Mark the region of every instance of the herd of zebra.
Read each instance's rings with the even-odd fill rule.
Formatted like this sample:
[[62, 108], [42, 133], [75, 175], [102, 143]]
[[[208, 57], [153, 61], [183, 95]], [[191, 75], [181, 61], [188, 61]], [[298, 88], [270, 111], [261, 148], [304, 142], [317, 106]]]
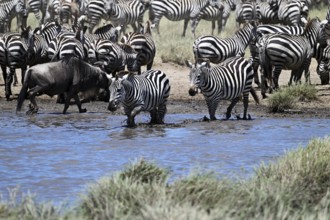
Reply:
[[[130, 72], [135, 72], [147, 79], [138, 81], [137, 85], [150, 92], [136, 111], [136, 96], [141, 97], [141, 92], [136, 92], [136, 88], [126, 91], [126, 97], [131, 102], [125, 104], [128, 114], [135, 114], [143, 110], [149, 110], [153, 121], [162, 121], [166, 111], [165, 104], [169, 94], [169, 81], [163, 71], [153, 71], [152, 67], [156, 52], [156, 46], [152, 34], [152, 27], [160, 34], [159, 26], [162, 16], [172, 21], [184, 20], [184, 29], [181, 36], [185, 36], [187, 26], [190, 20], [192, 33], [194, 37], [193, 50], [195, 63], [186, 62], [191, 71], [190, 75], [191, 87], [189, 92], [192, 96], [200, 89], [206, 100], [211, 119], [215, 120], [215, 111], [221, 99], [233, 100], [228, 108], [226, 118], [230, 117], [231, 111], [243, 93], [244, 103], [244, 119], [247, 119], [248, 96], [250, 92], [258, 103], [258, 98], [252, 86], [253, 80], [261, 89], [262, 96], [266, 97], [267, 90], [277, 89], [279, 75], [283, 69], [292, 70], [290, 82], [299, 82], [303, 72], [308, 82], [311, 59], [315, 58], [318, 63], [317, 71], [323, 84], [329, 83], [330, 57], [330, 47], [327, 40], [330, 33], [330, 10], [322, 23], [318, 18], [309, 19], [309, 9], [313, 3], [309, 0], [158, 0], [14, 0], [0, 0], [0, 21], [3, 25], [5, 32], [0, 39], [0, 63], [5, 83], [5, 95], [7, 100], [11, 99], [11, 87], [15, 79], [15, 70], [21, 68], [23, 85], [24, 75], [28, 67], [63, 59], [69, 57], [75, 57], [100, 68], [113, 77], [110, 92], [110, 109], [114, 109], [118, 102], [118, 92], [123, 92], [127, 84], [127, 79], [131, 79], [131, 74], [126, 75], [124, 84], [113, 83], [124, 79], [119, 77], [126, 68]], [[219, 33], [225, 26], [231, 11], [235, 11], [238, 30], [231, 37], [221, 38], [214, 35], [213, 31], [217, 21]], [[212, 34], [195, 37], [195, 31], [201, 19], [212, 21]], [[34, 29], [27, 25], [27, 16], [30, 12], [34, 13], [40, 25]], [[9, 32], [11, 21], [15, 16], [21, 31]], [[248, 61], [244, 57], [248, 46], [252, 57]], [[101, 19], [109, 20], [112, 24], [105, 24], [98, 27]], [[143, 22], [145, 11], [149, 11], [148, 22]], [[126, 34], [127, 25], [132, 25], [133, 31]], [[141, 66], [147, 65], [147, 71], [141, 72]], [[155, 114], [161, 119], [155, 120]], [[134, 125], [134, 116], [130, 123]], [[155, 108], [161, 112], [155, 113]]]

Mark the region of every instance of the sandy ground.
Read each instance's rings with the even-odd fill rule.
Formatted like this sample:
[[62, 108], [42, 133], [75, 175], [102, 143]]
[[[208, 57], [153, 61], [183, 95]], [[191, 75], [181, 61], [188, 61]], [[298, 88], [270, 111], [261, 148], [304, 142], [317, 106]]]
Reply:
[[[177, 113], [186, 113], [199, 114], [208, 116], [207, 108], [203, 96], [199, 94], [193, 97], [189, 96], [188, 92], [189, 88], [189, 67], [181, 66], [171, 63], [162, 63], [154, 65], [153, 69], [160, 69], [166, 73], [171, 83], [171, 93], [168, 104], [168, 113], [174, 114]], [[321, 86], [319, 78], [316, 72], [316, 62], [313, 60], [311, 67], [311, 81], [316, 87], [318, 91], [319, 101], [307, 102], [298, 102], [296, 108], [291, 110], [284, 114], [277, 114], [269, 113], [266, 104], [266, 100], [262, 100], [259, 88], [257, 91], [261, 101], [261, 105], [256, 105], [256, 104], [250, 95], [250, 103], [248, 111], [252, 116], [263, 117], [315, 117], [319, 118], [330, 117], [330, 85]], [[17, 86], [13, 87], [14, 101], [6, 101], [4, 95], [4, 83], [2, 77], [0, 79], [0, 107], [1, 111], [10, 111], [15, 112], [16, 104], [16, 98], [21, 88], [20, 82]], [[55, 97], [42, 96], [37, 98], [37, 101], [39, 105], [39, 111], [54, 112], [61, 112], [64, 106], [60, 104], [56, 104]], [[89, 112], [106, 112], [107, 103], [102, 102], [83, 103]], [[283, 71], [280, 77], [280, 85], [287, 85], [290, 75], [288, 71]], [[224, 114], [229, 103], [230, 102], [224, 101], [220, 105], [217, 111], [217, 116], [220, 116]], [[242, 113], [243, 109], [242, 102], [239, 102], [234, 110], [234, 113]], [[78, 112], [76, 106], [71, 106], [68, 110], [68, 112], [73, 113]], [[27, 110], [28, 100], [26, 100], [24, 104], [25, 111]], [[20, 69], [18, 72], [18, 76], [20, 76]]]

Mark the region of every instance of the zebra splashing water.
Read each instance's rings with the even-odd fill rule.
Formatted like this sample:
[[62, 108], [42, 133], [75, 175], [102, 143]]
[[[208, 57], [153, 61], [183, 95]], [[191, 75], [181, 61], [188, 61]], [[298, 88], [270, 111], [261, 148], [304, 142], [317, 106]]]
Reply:
[[169, 79], [167, 78], [165, 73], [159, 70], [148, 70], [139, 75], [133, 73], [129, 73], [124, 76], [117, 76], [112, 82], [110, 86], [110, 97], [108, 109], [111, 111], [115, 111], [120, 103], [122, 103], [124, 107], [124, 111], [127, 116], [127, 125], [131, 127], [135, 126], [135, 116], [141, 112], [146, 111], [150, 113], [151, 119], [150, 124], [163, 124], [165, 115], [167, 110], [166, 104], [170, 93], [170, 86]]
[[211, 67], [209, 63], [202, 60], [197, 60], [195, 65], [186, 60], [186, 65], [191, 69], [189, 77], [190, 77], [190, 84], [189, 95], [194, 96], [197, 92], [200, 89], [206, 101], [211, 121], [212, 120], [216, 120], [215, 114], [219, 103], [222, 100], [231, 100], [231, 103], [227, 109], [226, 115], [226, 119], [230, 118], [233, 107], [237, 104], [241, 95], [243, 95], [244, 110], [243, 119], [251, 119], [250, 115], [247, 115], [247, 112], [249, 100], [249, 93], [251, 93], [256, 103], [260, 103], [258, 97], [252, 85], [253, 77], [253, 70], [251, 65], [248, 61], [241, 57], [232, 57], [215, 66]]

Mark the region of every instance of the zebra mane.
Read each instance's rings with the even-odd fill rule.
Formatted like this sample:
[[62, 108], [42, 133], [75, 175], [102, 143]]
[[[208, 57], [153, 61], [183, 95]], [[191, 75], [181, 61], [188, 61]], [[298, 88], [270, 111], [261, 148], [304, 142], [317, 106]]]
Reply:
[[304, 33], [302, 34], [305, 34], [307, 30], [308, 30], [313, 26], [315, 21], [321, 22], [319, 21], [321, 20], [317, 17], [314, 18], [310, 19], [309, 18], [308, 24], [307, 22], [306, 26], [304, 30]]
[[113, 28], [115, 27], [111, 24], [106, 24], [108, 25], [105, 25], [99, 28], [94, 31], [94, 34], [101, 34], [109, 31]]

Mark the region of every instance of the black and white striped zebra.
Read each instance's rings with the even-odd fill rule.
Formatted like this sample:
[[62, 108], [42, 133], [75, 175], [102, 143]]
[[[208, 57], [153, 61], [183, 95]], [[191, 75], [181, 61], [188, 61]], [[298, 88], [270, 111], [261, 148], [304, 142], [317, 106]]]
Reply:
[[[210, 5], [208, 5], [201, 11], [197, 19], [196, 19], [194, 28], [196, 29], [201, 19], [202, 20], [211, 21], [212, 24], [211, 29], [211, 34], [214, 35], [214, 30], [216, 26], [216, 22], [217, 22], [217, 26], [218, 34], [220, 34], [222, 26], [222, 19], [224, 7], [214, 7]], [[191, 30], [194, 32], [195, 32], [195, 30]]]
[[23, 17], [26, 16], [26, 9], [23, 0], [4, 0], [0, 2], [0, 23], [3, 28], [2, 33], [6, 33], [10, 31], [11, 31], [11, 23], [12, 21], [16, 16], [17, 20], [17, 32], [21, 26], [22, 28], [23, 22]]
[[[155, 43], [151, 34], [151, 31], [150, 22], [146, 22], [146, 27], [143, 28], [147, 30], [142, 33], [131, 32], [127, 34], [124, 35], [121, 40], [121, 43], [127, 44], [129, 45], [138, 53], [137, 58], [139, 64], [137, 65], [142, 66], [146, 65], [147, 66], [147, 70], [150, 70], [152, 67], [156, 52], [156, 47]], [[139, 68], [138, 72], [140, 75], [141, 71], [141, 68]]]
[[[149, 14], [149, 20], [151, 20], [157, 30], [159, 35], [159, 24], [162, 17], [165, 16], [169, 20], [173, 21], [177, 21], [184, 20], [184, 27], [182, 35], [184, 37], [186, 32], [187, 26], [190, 19], [192, 22], [192, 28], [195, 24], [199, 14], [206, 6], [210, 4], [212, 6], [220, 5], [219, 0], [170, 0], [172, 1], [164, 0], [153, 0], [150, 5]], [[228, 0], [231, 1], [233, 0]]]
[[249, 99], [249, 93], [251, 92], [256, 102], [259, 103], [258, 97], [252, 86], [253, 76], [253, 72], [251, 64], [248, 61], [241, 57], [232, 57], [217, 65], [211, 67], [211, 65], [203, 60], [197, 60], [194, 65], [187, 60], [186, 65], [191, 69], [189, 74], [190, 84], [189, 95], [194, 96], [197, 92], [200, 89], [206, 101], [209, 113], [210, 119], [215, 120], [217, 119], [215, 115], [218, 106], [221, 100], [231, 100], [231, 103], [227, 109], [226, 115], [226, 119], [230, 119], [232, 110], [239, 100], [241, 95], [243, 95], [244, 110], [243, 119], [248, 119], [247, 114]]
[[248, 1], [241, 4], [238, 4], [236, 8], [236, 27], [239, 28], [241, 24], [243, 24], [247, 22], [256, 21], [257, 19], [257, 7], [255, 2]]
[[236, 2], [235, 4], [234, 0], [224, 0], [223, 5], [222, 20], [221, 24], [221, 28], [219, 30], [218, 28], [218, 33], [219, 33], [225, 29], [223, 28], [225, 28], [229, 17], [231, 13], [231, 12], [236, 10]]
[[295, 35], [299, 35], [303, 34], [304, 30], [305, 29], [301, 26], [292, 26], [276, 24], [266, 24], [262, 25], [258, 25], [256, 29], [256, 39], [250, 43], [250, 52], [252, 63], [252, 64], [254, 71], [254, 82], [259, 86], [261, 86], [258, 74], [259, 62], [259, 51], [257, 45], [257, 41], [263, 36], [268, 34], [281, 33], [285, 33]]
[[26, 4], [26, 6], [28, 13], [32, 12], [35, 16], [38, 21], [40, 27], [45, 21], [46, 12], [47, 8], [47, 4], [48, 0], [24, 0]]
[[11, 86], [15, 72], [15, 69], [20, 68], [22, 69], [22, 75], [21, 79], [24, 80], [24, 75], [28, 65], [30, 59], [32, 54], [33, 54], [34, 38], [30, 25], [27, 29], [24, 29], [19, 37], [16, 35], [12, 35], [8, 36], [5, 40], [5, 66], [9, 67], [9, 71], [7, 73], [5, 68], [2, 67], [2, 70], [6, 72], [6, 76], [5, 83], [5, 95], [7, 100], [10, 100], [10, 96], [12, 95]]
[[122, 3], [117, 3], [113, 0], [109, 0], [105, 1], [105, 9], [109, 18], [110, 21], [116, 26], [122, 26], [122, 32], [125, 33], [127, 25], [131, 25], [133, 27], [133, 31], [136, 32], [138, 28], [138, 23], [142, 23], [143, 21], [143, 16], [145, 11], [147, 10], [149, 2], [146, 0], [133, 0], [128, 2]]
[[88, 56], [90, 63], [95, 64], [100, 66], [109, 74], [116, 75], [116, 73], [125, 70], [125, 66], [130, 71], [136, 71], [140, 68], [139, 63], [137, 60], [137, 53], [130, 45], [118, 43], [111, 42], [110, 40], [104, 39], [97, 39], [92, 45], [88, 52]]
[[111, 111], [115, 111], [121, 102], [123, 105], [125, 114], [127, 117], [127, 125], [131, 127], [135, 126], [135, 116], [141, 112], [146, 111], [150, 113], [151, 120], [150, 121], [151, 124], [163, 124], [165, 115], [167, 110], [167, 101], [170, 94], [170, 83], [165, 73], [159, 70], [148, 70], [139, 75], [131, 73], [123, 77], [118, 77], [114, 80], [112, 82], [110, 86], [110, 97], [108, 109]]
[[230, 57], [237, 56], [245, 56], [245, 51], [250, 42], [254, 38], [253, 31], [254, 27], [251, 23], [246, 23], [243, 27], [236, 32], [233, 37], [227, 38], [219, 38], [215, 36], [211, 35], [204, 35], [199, 37], [194, 41], [193, 46], [193, 51], [195, 60], [200, 59], [207, 59], [213, 63], [219, 63]]
[[[274, 82], [274, 88], [279, 88], [278, 82], [279, 76], [283, 68], [284, 69], [292, 70], [290, 83], [293, 77], [294, 82], [298, 82], [300, 79], [303, 72], [307, 73], [309, 72], [309, 68], [313, 54], [313, 49], [317, 42], [320, 30], [320, 22], [318, 18], [314, 18], [308, 23], [304, 32], [302, 35], [293, 35], [281, 33], [271, 34], [262, 37], [259, 41], [259, 51], [261, 71], [265, 78], [269, 80], [271, 86]], [[262, 94], [265, 98], [265, 88], [262, 84]], [[309, 75], [306, 80], [309, 82]]]
[[256, 16], [258, 21], [263, 24], [276, 24], [280, 22], [279, 18], [278, 17], [278, 11], [279, 7], [277, 1], [278, 0], [272, 1], [273, 0], [266, 2], [258, 2], [256, 6]]
[[317, 68], [317, 72], [320, 78], [322, 86], [323, 85], [329, 84], [329, 80], [330, 76], [329, 77], [330, 69], [330, 45], [327, 45], [323, 50], [322, 59], [321, 59]]
[[101, 19], [101, 18], [108, 19], [107, 13], [105, 9], [105, 0], [89, 0], [86, 6], [85, 5], [86, 9], [84, 10], [84, 14], [87, 15], [89, 26], [89, 32], [92, 33], [96, 25], [98, 25]]
[[278, 17], [280, 21], [282, 24], [291, 25], [306, 25], [307, 23], [307, 18], [309, 10], [308, 6], [306, 1], [298, 0], [271, 0], [277, 2], [278, 10]]

